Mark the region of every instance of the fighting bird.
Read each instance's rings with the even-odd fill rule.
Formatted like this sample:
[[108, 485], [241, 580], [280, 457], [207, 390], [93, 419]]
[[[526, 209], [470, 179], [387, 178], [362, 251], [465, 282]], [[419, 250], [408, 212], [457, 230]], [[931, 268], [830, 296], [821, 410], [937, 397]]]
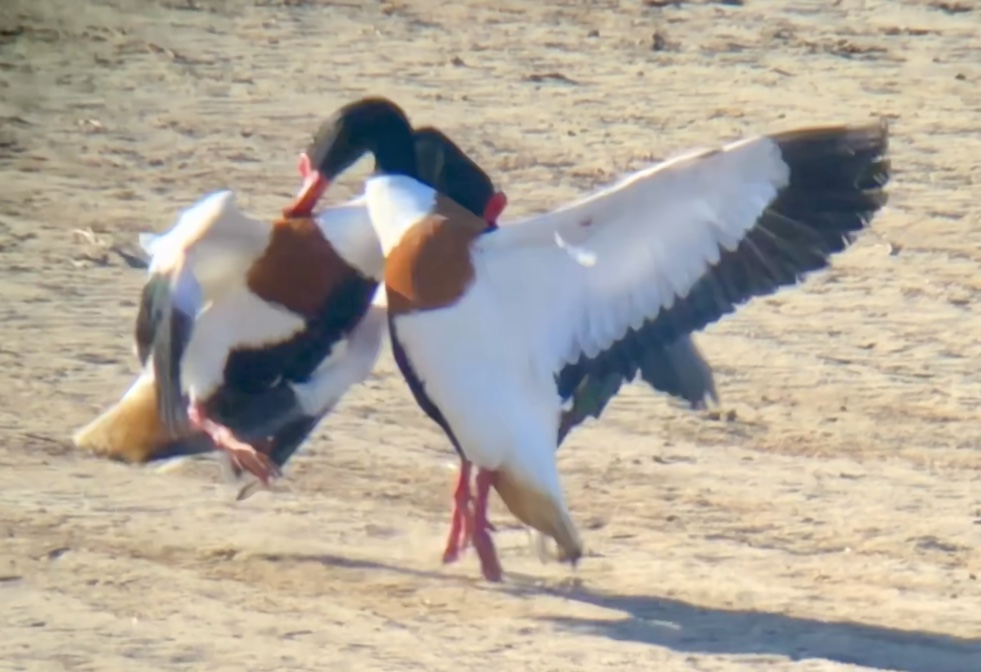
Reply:
[[[165, 303], [170, 287], [157, 256], [183, 244], [193, 227], [194, 207], [189, 220], [182, 219], [169, 231], [161, 235], [142, 234], [139, 242], [149, 256], [150, 277], [144, 288], [136, 328], [136, 350], [144, 369], [118, 402], [76, 433], [73, 438], [78, 447], [133, 463], [212, 452], [217, 448], [209, 435], [177, 420], [166, 424], [158, 411], [157, 387], [151, 357], [161, 298]], [[618, 356], [618, 349], [567, 371], [565, 386], [576, 396], [563, 418], [564, 434], [587, 417], [597, 417], [625, 380], [630, 382], [638, 373], [655, 389], [687, 401], [695, 409], [708, 400], [718, 401], [711, 369], [687, 334], [669, 345], [626, 339], [621, 351], [631, 348], [634, 358]], [[250, 363], [232, 359], [226, 362], [224, 382], [213, 395], [212, 403], [219, 405], [220, 420], [238, 440], [261, 417], [277, 432], [257, 442], [276, 468], [281, 469], [330, 408], [295, 424], [283, 423], [283, 385], [266, 388], [242, 385], [250, 372], [235, 370]], [[462, 150], [436, 128], [426, 127], [413, 133], [420, 178], [474, 212], [482, 212], [491, 229], [508, 202], [503, 192], [496, 192], [489, 178]], [[468, 543], [471, 519], [470, 464], [463, 460], [454, 496], [453, 522], [443, 561], [451, 562]], [[317, 225], [325, 232], [345, 230], [377, 240], [362, 198], [337, 207], [329, 207], [316, 214]], [[297, 199], [300, 208], [311, 208], [326, 188], [312, 166], [310, 155], [317, 155], [324, 139], [321, 131], [300, 156], [299, 170], [303, 183]], [[374, 330], [344, 379], [327, 372], [321, 377], [335, 376], [338, 401], [348, 381], [366, 377], [374, 341]], [[175, 295], [187, 299], [176, 319], [187, 328], [192, 315], [201, 307], [192, 276], [185, 276]], [[377, 254], [362, 258], [361, 265], [379, 276], [381, 259], [379, 242]], [[261, 479], [242, 488], [239, 499], [253, 493], [262, 483]], [[229, 315], [237, 309], [232, 306], [212, 308], [211, 314]], [[239, 477], [242, 470], [232, 463], [232, 476]], [[369, 240], [360, 241], [363, 250], [371, 249]], [[169, 340], [170, 348], [186, 339]], [[201, 324], [195, 326], [202, 338]]]
[[[364, 379], [373, 367], [387, 326], [377, 305], [368, 305], [376, 291], [383, 259], [362, 198], [322, 210], [312, 219], [302, 215], [313, 210], [321, 194], [305, 180], [295, 201], [272, 227], [246, 216], [236, 209], [231, 192], [216, 193], [191, 207], [171, 230], [161, 235], [143, 235], [139, 240], [151, 258], [136, 323], [136, 349], [144, 370], [120, 401], [74, 435], [76, 444], [135, 463], [227, 449], [238, 473], [243, 454], [250, 471], [270, 472], [269, 463], [278, 471], [350, 386]], [[414, 133], [421, 177], [493, 220], [506, 204], [504, 193], [495, 193], [490, 178], [438, 129], [423, 128]], [[184, 379], [195, 399], [187, 423], [181, 411], [185, 393]], [[300, 176], [305, 178], [316, 139], [300, 159]], [[255, 491], [262, 481], [243, 487], [239, 499]], [[244, 440], [261, 445], [258, 454]]]
[[[403, 110], [387, 98], [371, 97], [350, 103], [335, 113], [322, 151], [312, 158], [320, 181], [328, 185], [367, 152], [374, 155], [376, 171], [365, 183], [365, 201], [385, 255], [384, 282], [391, 344], [401, 372], [428, 415], [440, 425], [464, 458], [478, 466], [476, 516], [471, 536], [486, 579], [502, 579], [484, 511], [491, 486], [519, 521], [557, 542], [558, 559], [575, 563], [584, 552], [581, 537], [568, 509], [554, 458], [571, 395], [567, 381], [583, 363], [617, 350], [635, 334], [664, 346], [725, 316], [752, 297], [768, 294], [828, 265], [831, 256], [844, 250], [888, 200], [884, 188], [891, 176], [886, 124], [803, 128], [752, 137], [709, 150], [690, 152], [631, 174], [622, 181], [556, 210], [492, 229], [447, 195], [419, 181], [410, 124]], [[629, 362], [635, 354], [628, 349], [618, 357]]]
[[[186, 244], [195, 228], [182, 218], [172, 229], [162, 234], [140, 234], [140, 244], [149, 258], [142, 266], [151, 270], [144, 286], [136, 321], [135, 350], [143, 367], [133, 384], [115, 404], [73, 434], [75, 446], [131, 464], [214, 452], [217, 448], [209, 435], [174, 418], [166, 423], [160, 413], [155, 370], [150, 361], [159, 317], [170, 291], [168, 273], [159, 271], [162, 262], [157, 256]], [[439, 130], [428, 126], [414, 133], [421, 179], [453, 195], [463, 204], [484, 212], [491, 225], [506, 205], [506, 195], [494, 191], [490, 178]], [[213, 398], [225, 426], [234, 430], [256, 423], [257, 416], [282, 414], [285, 385], [264, 388], [247, 368], [253, 362], [236, 357], [226, 366], [225, 379]], [[351, 237], [361, 264], [378, 277], [382, 256], [362, 199], [355, 199], [345, 204], [323, 209], [314, 216], [317, 226], [330, 235]], [[275, 466], [280, 469], [317, 424], [312, 418], [281, 428], [281, 434], [260, 441]], [[297, 212], [313, 208], [321, 195], [309, 181], [310, 152], [316, 151], [316, 140], [300, 155], [299, 170], [303, 183], [292, 209]], [[193, 300], [196, 287], [192, 275], [184, 277], [178, 295], [188, 303], [175, 319], [187, 323], [189, 314], [201, 307]], [[376, 330], [388, 328], [373, 319], [360, 358], [347, 363], [363, 365], [347, 372], [357, 378], [367, 361]], [[217, 300], [209, 311], [211, 323], [215, 315], [233, 316], [242, 306]], [[183, 339], [168, 339], [163, 347], [183, 346]], [[199, 338], [209, 339], [208, 330], [215, 327], [199, 327]], [[231, 463], [233, 476], [240, 476], [242, 470]], [[240, 497], [254, 491], [254, 483], [240, 493]], [[241, 294], [232, 293], [230, 301], [241, 301]], [[267, 417], [267, 421], [277, 426], [277, 417]], [[265, 407], [272, 400], [274, 408]], [[177, 394], [176, 386], [169, 393]]]

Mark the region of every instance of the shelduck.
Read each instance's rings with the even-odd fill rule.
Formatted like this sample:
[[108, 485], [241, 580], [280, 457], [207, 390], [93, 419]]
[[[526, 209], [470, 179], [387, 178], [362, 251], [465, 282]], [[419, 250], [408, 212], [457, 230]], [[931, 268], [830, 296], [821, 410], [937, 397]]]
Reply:
[[502, 579], [485, 514], [487, 493], [494, 486], [513, 516], [558, 543], [558, 559], [576, 563], [584, 546], [566, 503], [555, 461], [555, 451], [570, 393], [562, 381], [583, 361], [603, 356], [636, 332], [650, 342], [670, 343], [723, 317], [747, 300], [799, 282], [805, 274], [826, 267], [831, 256], [845, 249], [888, 200], [884, 187], [889, 180], [888, 129], [884, 122], [858, 126], [811, 127], [752, 137], [709, 150], [691, 152], [639, 171], [618, 183], [557, 210], [493, 229], [445, 194], [419, 180], [410, 124], [404, 112], [390, 100], [373, 96], [346, 105], [333, 115], [333, 127], [314, 162], [319, 180], [328, 185], [365, 153], [374, 154], [376, 172], [364, 183], [367, 208], [385, 256], [384, 281], [391, 342], [402, 372], [421, 404], [479, 471], [472, 537], [486, 579]]
[[[571, 430], [589, 417], [599, 417], [607, 404], [625, 382], [630, 382], [638, 375], [654, 389], [685, 400], [695, 409], [718, 399], [712, 371], [688, 333], [679, 332], [673, 340], [650, 339], [646, 330], [628, 332], [615, 346], [581, 359], [562, 370], [557, 382], [564, 404], [556, 444], [557, 448]], [[490, 527], [486, 520], [488, 480], [478, 482], [478, 495], [475, 502], [470, 489], [471, 466], [440, 411], [431, 401], [420, 386], [398, 342], [393, 342], [393, 355], [418, 405], [446, 434], [460, 457], [461, 465], [454, 493], [450, 532], [443, 555], [444, 564], [456, 561], [463, 550], [473, 542], [478, 520], [485, 527]], [[471, 171], [481, 171], [447, 137], [440, 136], [442, 142], [427, 144], [416, 143], [414, 161], [417, 166], [435, 165], [443, 168], [443, 179], [462, 190]], [[321, 126], [311, 146], [311, 152], [301, 159], [301, 173], [305, 175], [305, 188], [319, 196], [329, 185], [324, 176], [331, 168], [323, 163], [338, 141], [336, 120], [330, 118]], [[487, 204], [488, 231], [497, 228], [495, 222], [506, 204], [506, 198], [499, 192]], [[448, 146], [457, 149], [445, 155], [461, 161], [459, 169], [428, 153], [432, 147]], [[372, 146], [382, 139], [367, 137], [363, 142]], [[416, 175], [425, 184], [436, 184], [425, 175]], [[472, 211], [477, 204], [456, 201]], [[485, 548], [485, 538], [478, 533], [476, 539]], [[488, 567], [489, 577], [495, 574], [493, 567]], [[385, 115], [386, 110], [381, 106], [376, 110]], [[368, 109], [365, 114], [370, 116], [375, 110]], [[488, 552], [477, 547], [478, 554]]]
[[[136, 351], [144, 369], [119, 402], [74, 434], [75, 445], [128, 462], [142, 463], [157, 459], [226, 449], [250, 471], [268, 475], [279, 469], [350, 386], [370, 374], [386, 330], [384, 311], [374, 302], [383, 260], [363, 199], [324, 209], [314, 217], [308, 215], [323, 192], [307, 179], [283, 219], [270, 226], [238, 211], [232, 192], [215, 193], [189, 208], [167, 234], [141, 236], [140, 242], [150, 256], [148, 280], [143, 289], [135, 331]], [[488, 177], [436, 128], [423, 128], [414, 134], [422, 178], [493, 219], [506, 203], [504, 193], [495, 193]], [[317, 149], [317, 138], [299, 160], [301, 176], [307, 178], [310, 153]], [[181, 411], [186, 391], [194, 400], [190, 424]], [[256, 490], [252, 483], [240, 492], [240, 498]]]

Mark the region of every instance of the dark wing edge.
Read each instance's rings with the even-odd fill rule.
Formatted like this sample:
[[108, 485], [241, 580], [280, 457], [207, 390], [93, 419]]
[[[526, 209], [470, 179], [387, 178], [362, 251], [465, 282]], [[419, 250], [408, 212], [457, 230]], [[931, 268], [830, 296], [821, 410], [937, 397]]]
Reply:
[[699, 350], [691, 335], [685, 335], [668, 344], [659, 343], [656, 338], [648, 342], [643, 326], [640, 331], [632, 331], [612, 347], [591, 359], [580, 360], [577, 364], [565, 367], [556, 378], [560, 397], [572, 405], [561, 415], [558, 439], [559, 446], [569, 432], [589, 417], [599, 418], [608, 403], [619, 391], [623, 385], [633, 382], [638, 376], [654, 390], [687, 402], [691, 409], [705, 408], [708, 401], [718, 405], [719, 400], [711, 366]]
[[891, 163], [888, 157], [888, 125], [882, 120], [878, 124], [800, 129], [770, 136], [777, 144], [789, 171], [789, 181], [734, 250], [722, 250], [719, 259], [684, 297], [679, 297], [674, 304], [591, 359], [584, 358], [562, 370], [557, 378], [560, 396], [571, 401], [571, 408], [562, 415], [558, 441], [588, 416], [598, 417], [612, 396], [641, 369], [643, 379], [654, 388], [693, 402], [693, 395], [717, 399], [711, 369], [691, 341], [689, 335], [722, 318], [753, 297], [767, 295], [829, 265], [831, 257], [847, 248], [889, 199], [884, 188], [891, 180]]
[[135, 326], [135, 337], [138, 356], [142, 366], [146, 366], [148, 361], [152, 361], [158, 408], [161, 422], [168, 432], [175, 436], [185, 435], [189, 430], [185, 400], [181, 390], [180, 371], [180, 362], [193, 330], [195, 316], [189, 314], [175, 304], [171, 277], [165, 274], [151, 274], [143, 288]]

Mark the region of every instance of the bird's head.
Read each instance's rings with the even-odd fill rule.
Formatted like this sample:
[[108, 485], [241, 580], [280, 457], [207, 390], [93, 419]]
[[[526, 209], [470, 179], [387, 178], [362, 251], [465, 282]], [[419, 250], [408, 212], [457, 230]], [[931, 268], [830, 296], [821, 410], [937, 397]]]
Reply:
[[503, 192], [496, 192], [490, 177], [445, 134], [434, 126], [428, 126], [413, 130], [404, 111], [389, 99], [370, 96], [342, 107], [321, 124], [307, 148], [300, 156], [299, 169], [303, 182], [296, 199], [284, 212], [289, 216], [307, 216], [335, 178], [366, 153], [374, 154], [376, 171], [401, 173], [417, 179], [449, 197], [475, 214], [485, 218], [493, 229], [508, 200]]
[[308, 169], [299, 195], [284, 212], [287, 216], [308, 216], [322, 195], [337, 178], [366, 154], [373, 154], [377, 170], [395, 172], [414, 177], [416, 172], [412, 127], [404, 111], [391, 100], [381, 97], [366, 97], [343, 106], [321, 124], [307, 149]]

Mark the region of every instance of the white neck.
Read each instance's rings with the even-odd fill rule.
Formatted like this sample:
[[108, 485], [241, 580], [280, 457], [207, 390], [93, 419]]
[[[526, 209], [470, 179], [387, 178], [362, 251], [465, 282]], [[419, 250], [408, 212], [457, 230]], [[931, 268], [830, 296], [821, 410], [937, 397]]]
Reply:
[[378, 175], [368, 179], [365, 184], [365, 195], [372, 224], [380, 240], [385, 257], [399, 243], [405, 233], [434, 210], [437, 193], [431, 188], [412, 178], [402, 175]]
[[372, 226], [365, 198], [358, 198], [341, 205], [327, 207], [316, 214], [315, 219], [323, 235], [345, 261], [364, 274], [377, 280], [381, 279], [384, 261], [379, 240]]

